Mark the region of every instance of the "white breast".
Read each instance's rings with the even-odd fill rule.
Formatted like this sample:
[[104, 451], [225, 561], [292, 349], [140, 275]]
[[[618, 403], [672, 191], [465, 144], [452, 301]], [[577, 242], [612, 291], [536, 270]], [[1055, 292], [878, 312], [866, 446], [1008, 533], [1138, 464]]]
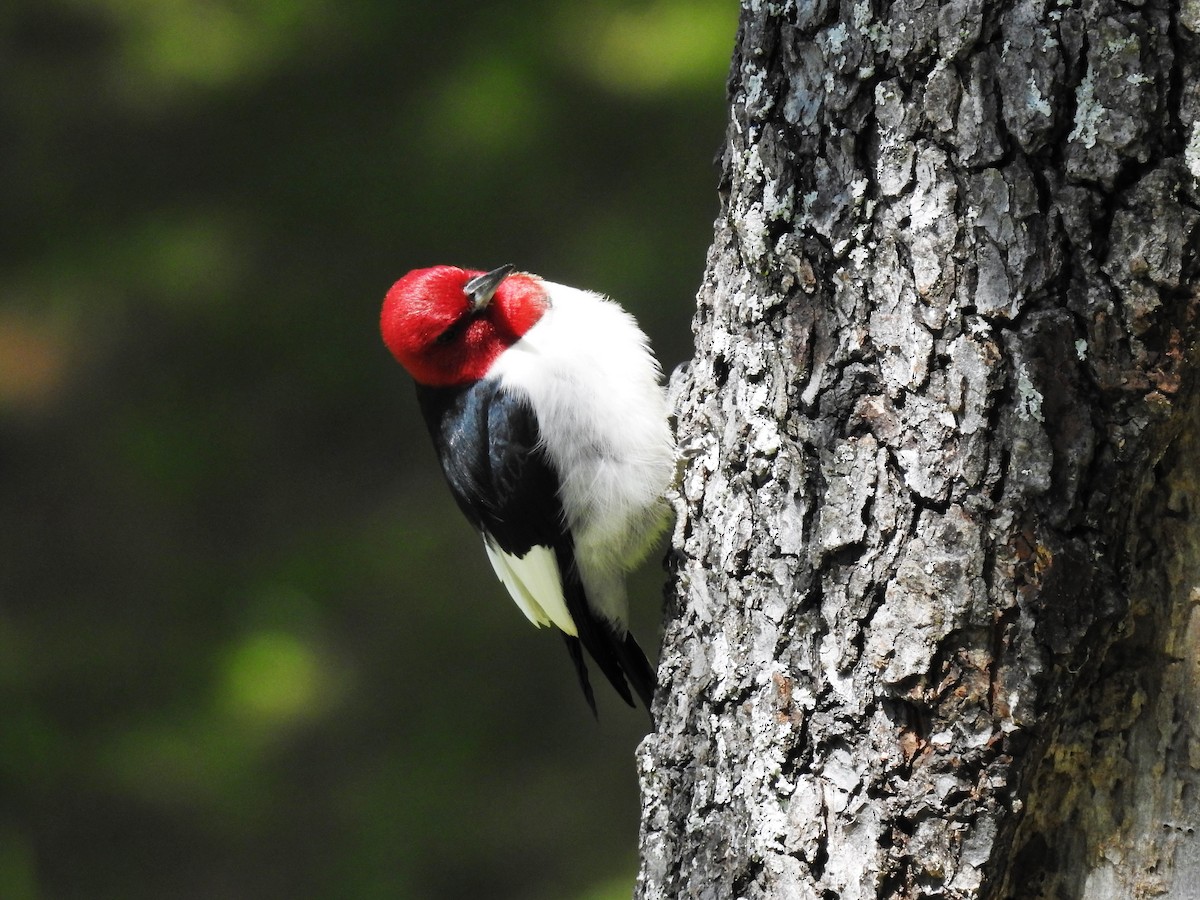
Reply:
[[505, 388], [528, 396], [537, 417], [545, 449], [561, 478], [560, 499], [576, 545], [576, 559], [593, 609], [622, 626], [627, 616], [623, 574], [639, 562], [667, 520], [668, 508], [663, 497], [674, 471], [674, 451], [660, 369], [634, 319], [614, 302], [595, 294], [543, 281], [553, 306], [523, 338], [501, 355], [490, 374], [499, 377]]

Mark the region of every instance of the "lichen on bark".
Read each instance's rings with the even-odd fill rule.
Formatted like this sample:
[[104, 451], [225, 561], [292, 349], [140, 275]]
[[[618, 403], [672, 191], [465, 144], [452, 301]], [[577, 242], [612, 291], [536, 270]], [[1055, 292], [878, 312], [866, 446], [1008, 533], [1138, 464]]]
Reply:
[[[1094, 724], [1132, 694], [1096, 689], [1121, 663], [1119, 635], [1134, 622], [1190, 623], [1181, 613], [1147, 618], [1144, 609], [1187, 605], [1175, 580], [1148, 577], [1149, 568], [1183, 578], [1182, 538], [1159, 541], [1148, 510], [1172, 509], [1177, 532], [1190, 535], [1190, 482], [1167, 473], [1170, 441], [1186, 428], [1194, 331], [1198, 200], [1192, 151], [1199, 98], [1194, 10], [1152, 2], [768, 2], [747, 0], [734, 53], [721, 210], [695, 317], [696, 357], [673, 381], [684, 453], [654, 733], [638, 751], [644, 798], [639, 897], [997, 897], [1012, 889], [1014, 865], [1073, 866], [1079, 885], [1120, 881], [1141, 856], [1125, 853], [1117, 866], [1101, 825], [1056, 848], [1053, 818], [1026, 812], [1054, 806], [1078, 719]], [[1194, 769], [1190, 726], [1176, 724], [1170, 740], [1128, 739], [1123, 759], [1173, 746], [1181, 774]], [[1195, 792], [1170, 808], [1181, 834], [1198, 825]]]

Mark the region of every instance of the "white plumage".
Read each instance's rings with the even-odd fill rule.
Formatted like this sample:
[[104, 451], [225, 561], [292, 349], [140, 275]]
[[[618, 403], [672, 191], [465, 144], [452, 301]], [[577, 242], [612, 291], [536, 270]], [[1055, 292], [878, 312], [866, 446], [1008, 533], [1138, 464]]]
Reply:
[[[505, 389], [528, 398], [537, 418], [545, 451], [560, 476], [560, 500], [575, 543], [576, 564], [593, 610], [624, 631], [628, 617], [624, 575], [641, 561], [666, 523], [670, 511], [664, 495], [674, 472], [674, 449], [659, 366], [635, 320], [617, 304], [595, 293], [543, 281], [552, 306], [522, 338], [500, 354], [489, 375], [499, 378]], [[555, 555], [534, 550], [518, 561], [489, 546], [495, 570], [527, 617], [541, 625], [550, 622], [572, 635], [561, 619], [569, 621]]]
[[485, 536], [484, 540], [486, 552], [496, 574], [530, 622], [539, 627], [553, 625], [572, 636], [577, 636], [577, 629], [567, 609], [562, 587], [561, 575], [553, 550], [543, 546], [533, 546], [523, 558], [505, 552], [495, 545], [493, 540]]

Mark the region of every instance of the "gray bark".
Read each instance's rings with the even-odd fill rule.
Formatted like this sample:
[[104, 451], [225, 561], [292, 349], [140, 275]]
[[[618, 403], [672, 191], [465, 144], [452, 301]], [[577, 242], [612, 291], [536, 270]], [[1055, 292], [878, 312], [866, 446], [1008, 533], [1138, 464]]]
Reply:
[[745, 2], [735, 51], [720, 215], [695, 318], [696, 358], [673, 382], [684, 454], [656, 715], [659, 727], [638, 750], [643, 792], [641, 898], [1195, 897], [1200, 817], [1200, 658], [1200, 533], [1195, 512], [1200, 421], [1192, 395], [1200, 144], [1197, 36], [1200, 4], [1140, 2]]

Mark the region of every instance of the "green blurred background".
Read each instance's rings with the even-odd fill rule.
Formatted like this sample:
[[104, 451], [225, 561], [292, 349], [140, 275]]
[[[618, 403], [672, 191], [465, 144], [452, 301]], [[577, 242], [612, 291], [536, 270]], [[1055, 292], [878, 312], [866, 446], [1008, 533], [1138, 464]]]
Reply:
[[[713, 160], [723, 138], [725, 77], [737, 18], [733, 0], [435, 3], [311, 0], [6, 0], [0, 7], [0, 862], [2, 898], [627, 898], [636, 867], [637, 789], [632, 757], [646, 720], [600, 689], [601, 723], [591, 720], [558, 638], [531, 628], [495, 582], [477, 537], [459, 517], [438, 474], [406, 378], [377, 337], [378, 306], [390, 283], [409, 268], [445, 262], [488, 268], [508, 261], [552, 279], [609, 292], [638, 314], [668, 369], [690, 355], [690, 315], [717, 206]], [[635, 585], [635, 625], [652, 655], [657, 651], [662, 569], [651, 563]]]

